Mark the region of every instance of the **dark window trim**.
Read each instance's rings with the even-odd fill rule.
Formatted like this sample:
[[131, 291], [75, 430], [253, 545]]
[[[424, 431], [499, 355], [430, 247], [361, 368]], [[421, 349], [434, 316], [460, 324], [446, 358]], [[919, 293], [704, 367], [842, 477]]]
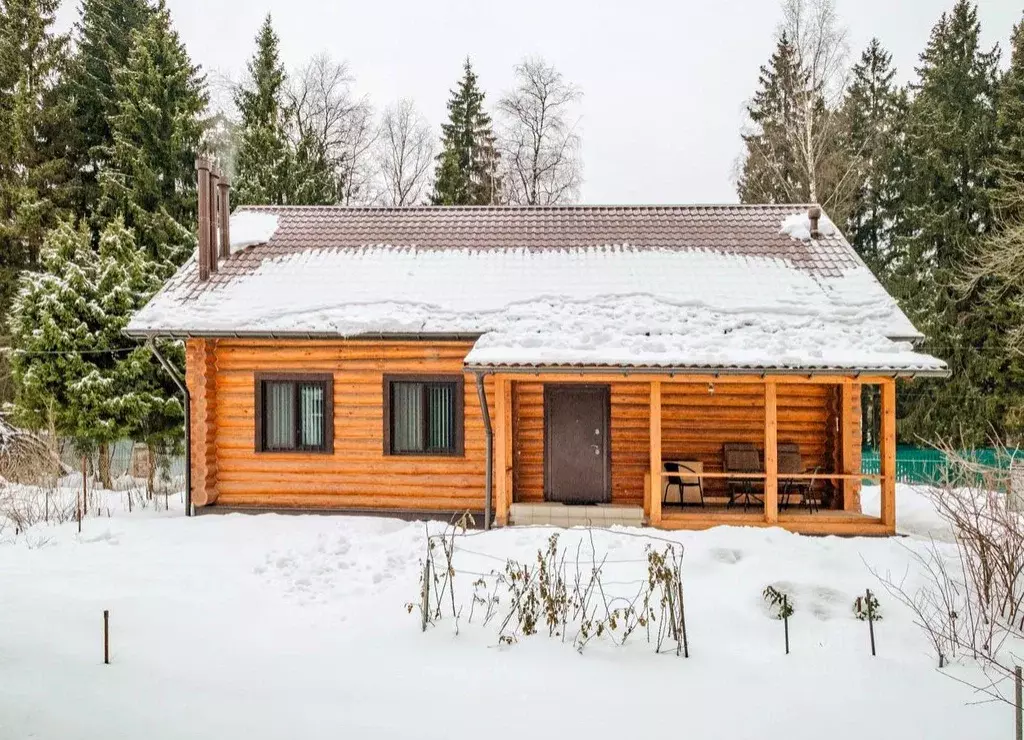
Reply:
[[[300, 373], [256, 372], [254, 376], [255, 420], [255, 451], [264, 454], [280, 454], [284, 455], [307, 454], [334, 454], [334, 377], [332, 373]], [[264, 395], [263, 386], [266, 381], [274, 382], [317, 383], [324, 385], [324, 443], [322, 448], [266, 449], [263, 424], [264, 418]], [[300, 394], [296, 393], [297, 400]]]
[[[464, 376], [460, 374], [384, 374], [382, 383], [383, 401], [383, 452], [384, 456], [407, 457], [464, 457], [464, 434], [465, 422], [464, 411], [465, 399]], [[396, 382], [444, 383], [455, 384], [454, 411], [455, 428], [454, 433], [454, 449], [450, 451], [396, 452], [392, 450], [391, 437], [392, 420], [391, 385]]]

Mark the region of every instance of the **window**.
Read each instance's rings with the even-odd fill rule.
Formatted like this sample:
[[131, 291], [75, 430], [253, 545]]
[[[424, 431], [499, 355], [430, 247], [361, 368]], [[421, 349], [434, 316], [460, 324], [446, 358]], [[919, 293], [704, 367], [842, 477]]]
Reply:
[[256, 374], [256, 450], [266, 452], [333, 452], [333, 379], [331, 375], [314, 374], [304, 375], [284, 375]]
[[461, 376], [386, 376], [384, 380], [384, 429], [385, 455], [463, 455], [463, 381]]

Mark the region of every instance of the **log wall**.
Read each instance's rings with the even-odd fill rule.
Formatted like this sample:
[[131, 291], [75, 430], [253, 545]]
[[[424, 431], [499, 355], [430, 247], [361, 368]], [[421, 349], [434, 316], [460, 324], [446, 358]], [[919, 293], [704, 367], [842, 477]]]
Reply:
[[[196, 471], [209, 464], [209, 469], [193, 483], [196, 503], [216, 500], [217, 505], [249, 507], [349, 509], [354, 508], [430, 511], [482, 510], [484, 506], [485, 440], [474, 376], [465, 375], [465, 454], [461, 457], [385, 456], [383, 444], [383, 374], [460, 374], [472, 342], [418, 342], [223, 340], [190, 340], [188, 373], [193, 415], [193, 464]], [[255, 376], [255, 372], [332, 372], [334, 376], [334, 453], [255, 452]], [[199, 345], [206, 341], [211, 360], [203, 366]], [[202, 405], [212, 389], [217, 402], [211, 409]], [[493, 414], [493, 392], [487, 379], [488, 396]]]
[[[471, 341], [424, 342], [398, 341], [192, 339], [187, 342], [187, 380], [191, 395], [193, 499], [197, 506], [212, 504], [247, 507], [348, 509], [353, 508], [443, 512], [484, 509], [485, 437], [473, 375], [465, 374], [465, 455], [421, 457], [384, 455], [383, 429], [383, 375], [388, 374], [460, 374]], [[662, 458], [702, 460], [708, 472], [721, 471], [721, 450], [723, 442], [748, 441], [764, 447], [764, 383], [752, 382], [662, 382]], [[334, 373], [334, 453], [256, 452], [255, 445], [255, 380], [256, 372]], [[778, 441], [799, 443], [807, 469], [859, 471], [859, 392], [842, 396], [835, 385], [778, 382]], [[610, 381], [612, 500], [615, 504], [643, 505], [644, 479], [650, 465], [649, 384], [643, 380]], [[543, 382], [509, 378], [511, 489], [514, 502], [544, 501], [544, 425]], [[858, 485], [848, 485], [846, 509], [859, 510]], [[495, 426], [502, 417], [496, 414], [493, 379], [487, 378], [486, 387]], [[724, 494], [724, 481], [708, 479], [704, 490], [711, 496]], [[496, 428], [496, 440], [508, 439]]]
[[[706, 383], [662, 382], [662, 458], [702, 461], [707, 472], [722, 471], [721, 450], [724, 442], [750, 442], [764, 449], [764, 383]], [[611, 391], [612, 503], [638, 505], [643, 504], [644, 475], [649, 466], [649, 385], [641, 382], [612, 382]], [[831, 385], [778, 383], [778, 441], [798, 443], [807, 469], [834, 470], [832, 459], [838, 422], [830, 407], [835, 387]], [[542, 382], [513, 381], [513, 488], [515, 501], [538, 502], [544, 499], [543, 434], [543, 386]], [[707, 480], [704, 488], [707, 495], [724, 495], [724, 480]]]

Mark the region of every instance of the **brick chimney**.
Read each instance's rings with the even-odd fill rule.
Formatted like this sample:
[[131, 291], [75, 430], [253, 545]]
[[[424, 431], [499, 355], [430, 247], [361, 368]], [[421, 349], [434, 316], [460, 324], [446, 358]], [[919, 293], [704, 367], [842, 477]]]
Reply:
[[211, 209], [211, 163], [205, 156], [196, 158], [198, 206], [198, 238], [197, 261], [200, 281], [206, 281], [210, 278], [211, 226], [213, 219]]
[[820, 237], [819, 222], [822, 213], [820, 207], [815, 205], [810, 207], [808, 211], [808, 215], [810, 226], [810, 235], [812, 239], [816, 239]]

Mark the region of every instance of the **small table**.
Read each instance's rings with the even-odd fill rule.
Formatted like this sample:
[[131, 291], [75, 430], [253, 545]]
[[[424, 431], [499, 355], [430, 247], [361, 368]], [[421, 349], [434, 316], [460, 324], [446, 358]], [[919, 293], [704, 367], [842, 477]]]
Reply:
[[[704, 495], [702, 482], [703, 468], [703, 462], [691, 460], [663, 460], [663, 465], [668, 464], [679, 465], [679, 474], [666, 470], [666, 472], [677, 476], [681, 483], [677, 483], [671, 478], [662, 478], [665, 482], [662, 493], [663, 503], [677, 503], [681, 507], [686, 506], [685, 491], [689, 488], [694, 488], [698, 490], [699, 500], [692, 502], [704, 506]], [[668, 491], [673, 488], [679, 491], [679, 502], [668, 502]]]

